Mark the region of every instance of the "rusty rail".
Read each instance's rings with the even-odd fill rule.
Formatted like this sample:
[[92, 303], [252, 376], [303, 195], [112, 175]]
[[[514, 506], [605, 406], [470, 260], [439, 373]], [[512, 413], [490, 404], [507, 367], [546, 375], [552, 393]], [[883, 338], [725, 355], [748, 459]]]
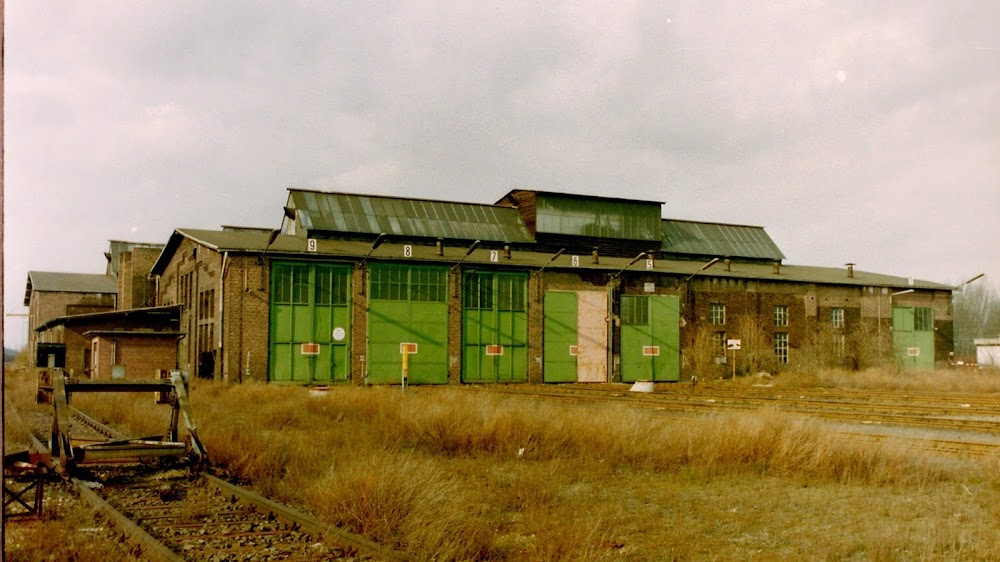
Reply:
[[404, 554], [383, 547], [363, 537], [335, 527], [324, 524], [314, 518], [289, 507], [270, 500], [252, 491], [244, 489], [208, 474], [201, 476], [218, 489], [236, 498], [240, 501], [245, 502], [266, 513], [270, 513], [282, 520], [297, 526], [309, 534], [321, 537], [340, 546], [371, 554], [386, 560], [407, 560]]
[[132, 542], [139, 550], [138, 554], [147, 559], [166, 562], [181, 562], [185, 560], [153, 537], [123, 514], [115, 509], [87, 487], [85, 483], [71, 478], [70, 480], [78, 494], [92, 505], [96, 511], [125, 533]]

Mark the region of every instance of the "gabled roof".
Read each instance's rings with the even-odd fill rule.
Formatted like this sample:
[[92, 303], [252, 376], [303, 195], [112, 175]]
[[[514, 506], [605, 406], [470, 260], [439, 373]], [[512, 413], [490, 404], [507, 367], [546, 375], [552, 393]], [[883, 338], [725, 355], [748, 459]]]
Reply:
[[662, 250], [665, 254], [710, 257], [722, 257], [779, 260], [783, 260], [785, 256], [762, 227], [756, 226], [663, 219], [662, 224], [663, 235], [662, 242]]
[[[271, 232], [265, 229], [247, 228], [217, 230], [185, 229], [175, 229], [151, 269], [150, 275], [161, 275], [183, 240], [187, 239], [219, 252], [261, 252], [267, 247]], [[305, 241], [297, 237], [283, 235], [278, 238], [288, 238], [296, 240], [299, 246], [304, 246]]]
[[28, 271], [24, 301], [24, 306], [29, 306], [32, 292], [61, 292], [86, 293], [117, 294], [117, 280], [113, 275], [55, 272]]
[[119, 257], [122, 252], [132, 251], [136, 247], [156, 249], [161, 250], [164, 245], [157, 243], [151, 243], [127, 241], [109, 240], [109, 251], [104, 253], [109, 263], [107, 273], [113, 275], [118, 276]]
[[517, 210], [506, 206], [428, 200], [409, 198], [313, 191], [290, 188], [287, 208], [294, 212], [298, 225], [310, 233], [319, 232], [323, 233], [374, 236], [383, 233], [391, 236], [470, 241], [475, 240], [516, 243], [532, 243], [533, 239]]

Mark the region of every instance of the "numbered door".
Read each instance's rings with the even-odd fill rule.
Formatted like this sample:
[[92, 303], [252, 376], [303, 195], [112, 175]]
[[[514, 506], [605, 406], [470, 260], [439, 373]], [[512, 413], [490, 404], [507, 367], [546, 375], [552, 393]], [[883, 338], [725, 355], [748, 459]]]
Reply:
[[349, 344], [350, 324], [349, 287], [350, 267], [336, 265], [274, 262], [271, 273], [270, 359], [269, 380], [279, 383], [323, 384], [348, 381], [349, 377]]
[[527, 313], [526, 309], [527, 275], [522, 273], [468, 272], [463, 275], [463, 329], [462, 382], [482, 383], [487, 382], [527, 382]]
[[933, 309], [926, 307], [893, 307], [893, 344], [895, 355], [903, 367], [910, 369], [923, 369], [930, 370], [934, 368], [934, 354]]
[[447, 267], [370, 263], [369, 268], [368, 350], [367, 355], [368, 382], [374, 384], [398, 384], [402, 383], [403, 351], [407, 352], [407, 384], [447, 384], [447, 336], [448, 330]]
[[621, 296], [621, 374], [623, 382], [649, 381], [660, 382], [675, 382], [679, 380], [680, 371], [679, 322], [679, 307], [678, 298], [674, 296]]
[[608, 382], [608, 368], [607, 293], [602, 291], [551, 291], [546, 293], [544, 303], [543, 382]]

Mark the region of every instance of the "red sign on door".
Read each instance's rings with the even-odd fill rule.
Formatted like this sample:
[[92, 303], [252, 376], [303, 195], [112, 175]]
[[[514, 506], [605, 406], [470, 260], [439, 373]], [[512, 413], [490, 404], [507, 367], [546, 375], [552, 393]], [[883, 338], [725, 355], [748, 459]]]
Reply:
[[320, 352], [320, 345], [317, 343], [302, 343], [301, 346], [301, 354], [306, 355], [318, 355]]
[[643, 346], [643, 356], [659, 356], [660, 352], [659, 346]]
[[400, 345], [400, 354], [413, 354], [417, 353], [418, 349], [418, 344], [411, 342], [401, 342]]
[[486, 355], [491, 356], [499, 356], [503, 355], [503, 345], [498, 345], [492, 344], [486, 346]]
[[572, 356], [577, 356], [578, 354], [578, 346], [576, 345], [570, 345], [569, 348], [569, 355]]

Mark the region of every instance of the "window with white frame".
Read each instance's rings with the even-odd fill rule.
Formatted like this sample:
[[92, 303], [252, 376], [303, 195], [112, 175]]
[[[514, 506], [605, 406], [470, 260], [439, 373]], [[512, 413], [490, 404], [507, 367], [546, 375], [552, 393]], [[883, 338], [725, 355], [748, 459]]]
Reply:
[[845, 326], [844, 313], [844, 309], [840, 307], [835, 307], [830, 310], [830, 317], [831, 323], [834, 328], [842, 328]]
[[789, 326], [789, 317], [788, 306], [784, 305], [774, 305], [774, 322], [775, 326]]
[[779, 364], [787, 364], [789, 357], [789, 347], [788, 334], [781, 332], [774, 332], [774, 348], [776, 359]]
[[709, 323], [713, 325], [724, 325], [726, 322], [726, 315], [725, 304], [719, 303], [710, 303], [708, 313]]

